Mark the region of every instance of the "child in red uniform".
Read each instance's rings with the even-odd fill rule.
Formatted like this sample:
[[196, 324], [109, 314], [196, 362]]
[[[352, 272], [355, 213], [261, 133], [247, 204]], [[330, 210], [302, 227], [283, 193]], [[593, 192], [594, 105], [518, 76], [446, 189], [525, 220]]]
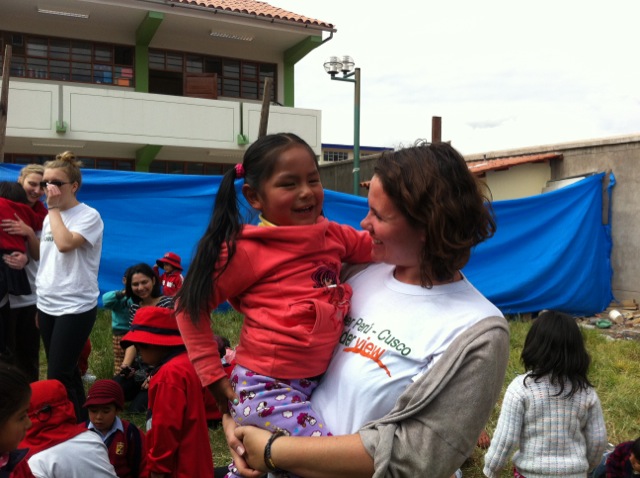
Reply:
[[27, 431], [31, 426], [31, 422], [27, 414], [31, 395], [31, 390], [28, 379], [16, 368], [7, 364], [0, 362], [0, 403], [0, 478], [34, 478], [25, 459], [28, 449], [18, 449], [19, 444], [24, 438]]
[[103, 379], [95, 382], [89, 390], [87, 399], [83, 406], [88, 409], [89, 419], [83, 426], [98, 433], [108, 449], [110, 462], [114, 467], [119, 478], [137, 478], [141, 476], [146, 464], [146, 452], [144, 444], [144, 436], [136, 426], [125, 419], [121, 419], [117, 414], [124, 409], [124, 394], [121, 386], [113, 380]]
[[183, 283], [181, 260], [180, 256], [172, 252], [167, 252], [164, 256], [156, 261], [155, 272], [158, 273], [158, 268], [162, 268], [165, 272], [159, 276], [163, 289], [164, 296], [173, 297], [181, 287]]
[[189, 359], [177, 326], [175, 317], [171, 309], [147, 305], [136, 312], [130, 331], [121, 339], [121, 346], [125, 348], [131, 345], [135, 345], [143, 361], [154, 368], [150, 379], [147, 418], [147, 465], [146, 470], [151, 478], [192, 478], [212, 478], [214, 474], [204, 402], [204, 390]]

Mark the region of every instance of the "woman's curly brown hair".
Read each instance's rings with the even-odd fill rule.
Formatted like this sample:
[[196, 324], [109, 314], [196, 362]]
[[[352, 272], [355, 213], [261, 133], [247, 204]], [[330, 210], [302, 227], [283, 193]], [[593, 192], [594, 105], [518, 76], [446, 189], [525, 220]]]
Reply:
[[379, 158], [374, 170], [385, 192], [410, 224], [425, 235], [426, 241], [421, 252], [420, 269], [421, 284], [425, 287], [432, 287], [433, 283], [452, 280], [457, 272], [468, 262], [472, 248], [495, 233], [496, 227], [490, 202], [490, 194], [487, 188], [474, 177], [460, 153], [447, 143], [434, 143], [417, 142], [414, 146], [395, 151], [386, 151]]

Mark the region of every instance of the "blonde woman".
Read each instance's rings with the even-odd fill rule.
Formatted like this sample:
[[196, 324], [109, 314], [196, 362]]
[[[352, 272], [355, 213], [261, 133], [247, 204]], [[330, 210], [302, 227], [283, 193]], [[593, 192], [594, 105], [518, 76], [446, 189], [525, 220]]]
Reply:
[[[27, 250], [28, 262], [24, 268], [31, 287], [31, 294], [25, 295], [9, 295], [10, 313], [7, 336], [7, 347], [13, 361], [25, 374], [30, 382], [37, 381], [39, 377], [39, 362], [40, 336], [36, 322], [36, 295], [35, 280], [39, 263], [40, 231], [35, 231], [21, 219], [17, 218], [13, 220], [2, 220], [2, 229], [10, 234], [25, 236], [28, 246]], [[37, 217], [42, 221], [48, 213], [41, 199], [44, 194], [44, 190], [41, 184], [43, 180], [44, 168], [41, 164], [29, 164], [22, 168], [17, 181], [25, 191], [29, 205]], [[6, 257], [5, 261], [11, 267], [15, 267], [16, 256]]]
[[85, 400], [85, 394], [77, 362], [83, 347], [88, 338], [96, 318], [99, 292], [97, 279], [101, 253], [104, 226], [99, 213], [94, 209], [78, 201], [76, 196], [82, 181], [80, 169], [81, 164], [72, 152], [65, 152], [56, 156], [55, 160], [45, 163], [43, 182], [49, 214], [44, 222], [40, 246], [40, 264], [36, 280], [39, 324], [48, 362], [47, 379], [56, 379], [63, 383], [74, 406], [78, 422], [86, 419], [86, 411], [81, 407]]

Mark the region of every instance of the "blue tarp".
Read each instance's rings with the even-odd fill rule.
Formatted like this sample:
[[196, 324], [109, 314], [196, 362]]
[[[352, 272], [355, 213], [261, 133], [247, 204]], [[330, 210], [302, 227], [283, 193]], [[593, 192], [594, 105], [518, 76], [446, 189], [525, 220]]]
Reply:
[[[553, 192], [518, 200], [498, 201], [493, 204], [498, 226], [497, 235], [476, 248], [464, 272], [479, 290], [491, 300], [505, 313], [529, 312], [552, 308], [579, 315], [599, 312], [606, 308], [613, 298], [611, 291], [611, 241], [610, 226], [602, 226], [602, 173]], [[195, 246], [209, 221], [213, 203], [221, 178], [213, 176], [168, 175], [85, 169], [83, 173], [83, 182], [78, 198], [99, 211], [105, 224], [104, 241], [99, 281], [102, 292], [122, 287], [121, 280], [124, 270], [135, 262], [146, 262], [152, 265], [168, 250], [179, 254], [186, 271]], [[367, 211], [366, 199], [325, 190], [324, 212], [329, 219], [357, 227]], [[15, 180], [20, 169], [18, 165], [0, 164], [0, 180]]]

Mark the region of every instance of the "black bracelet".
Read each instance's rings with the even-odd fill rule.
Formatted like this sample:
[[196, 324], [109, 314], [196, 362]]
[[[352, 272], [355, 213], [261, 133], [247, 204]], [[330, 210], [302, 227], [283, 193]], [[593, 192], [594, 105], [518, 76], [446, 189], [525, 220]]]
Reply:
[[264, 461], [268, 469], [273, 472], [280, 472], [284, 471], [278, 468], [277, 468], [275, 464], [271, 455], [271, 447], [274, 441], [278, 438], [285, 435], [285, 432], [282, 430], [278, 430], [271, 435], [265, 446], [264, 453]]

